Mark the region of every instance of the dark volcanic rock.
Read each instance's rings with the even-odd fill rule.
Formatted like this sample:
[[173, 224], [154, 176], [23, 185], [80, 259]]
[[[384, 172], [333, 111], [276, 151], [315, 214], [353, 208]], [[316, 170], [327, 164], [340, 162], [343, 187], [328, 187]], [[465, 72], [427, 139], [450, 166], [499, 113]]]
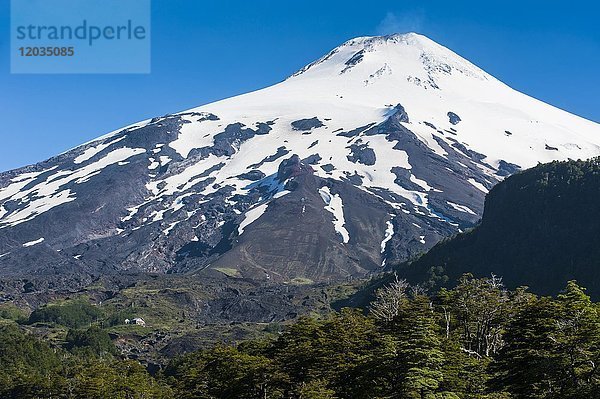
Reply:
[[[237, 237], [231, 250], [212, 263], [204, 273], [213, 273], [225, 269], [236, 269], [241, 276], [264, 281], [323, 281], [329, 279], [342, 279], [348, 276], [360, 276], [380, 268], [380, 242], [384, 239], [385, 220], [389, 220], [390, 207], [375, 197], [346, 182], [326, 181], [306, 172], [294, 178], [295, 190], [269, 203], [267, 211], [250, 225], [245, 227], [243, 234]], [[329, 187], [332, 194], [341, 196], [344, 205], [345, 225], [351, 241], [345, 245], [334, 226], [332, 213], [325, 209], [326, 205], [318, 190], [325, 185]], [[244, 306], [252, 306], [246, 302]]]
[[252, 170], [250, 171], [237, 176], [241, 178], [253, 181], [257, 181], [262, 179], [266, 176], [262, 171], [258, 170]]
[[408, 190], [418, 191], [422, 190], [420, 186], [410, 180], [411, 174], [410, 170], [400, 167], [393, 167], [391, 171], [396, 175], [395, 183], [404, 188]]
[[313, 173], [313, 169], [309, 165], [302, 163], [299, 157], [295, 153], [292, 157], [286, 160], [282, 161], [278, 169], [277, 178], [280, 182], [282, 182], [292, 177], [296, 177], [304, 174], [308, 174]]
[[357, 136], [361, 133], [373, 126], [376, 123], [370, 123], [370, 124], [356, 128], [347, 132], [343, 131], [339, 133], [335, 134], [338, 136], [347, 137], [349, 138]]
[[269, 124], [263, 123], [259, 123], [256, 129], [247, 128], [241, 123], [229, 124], [222, 133], [215, 135], [214, 140], [214, 145], [210, 151], [213, 154], [218, 156], [225, 155], [229, 156], [236, 152], [234, 146], [238, 147], [241, 143], [250, 139], [256, 135], [263, 135], [268, 133], [272, 129]]
[[409, 117], [406, 111], [402, 105], [401, 104], [397, 104], [394, 109], [394, 116], [393, 114], [394, 119], [398, 121], [398, 122], [409, 123]]
[[313, 165], [317, 164], [322, 159], [320, 155], [318, 154], [313, 154], [308, 157], [302, 160], [302, 163], [306, 164]]
[[355, 172], [355, 173], [351, 175], [347, 175], [346, 180], [350, 182], [350, 183], [354, 185], [359, 186], [363, 183], [363, 178]]
[[365, 52], [363, 48], [357, 52], [350, 58], [345, 62], [345, 68], [339, 73], [344, 73], [346, 72], [353, 67], [358, 64], [363, 60]]
[[458, 115], [453, 112], [448, 112], [447, 115], [451, 124], [456, 125], [461, 121], [461, 119]]
[[256, 169], [263, 165], [263, 164], [268, 162], [272, 162], [288, 154], [290, 151], [288, 150], [284, 147], [279, 147], [276, 153], [267, 157], [266, 157], [258, 163], [256, 164], [250, 165], [248, 168]]
[[516, 173], [521, 170], [521, 167], [518, 165], [504, 161], [505, 160], [500, 160], [499, 163], [498, 170], [496, 174], [500, 176], [508, 176], [513, 174]]
[[335, 166], [331, 164], [324, 164], [326, 165], [321, 165], [321, 168], [326, 172], [333, 172], [331, 171], [335, 170]]
[[349, 147], [351, 151], [351, 155], [348, 155], [347, 158], [350, 161], [356, 163], [361, 163], [367, 165], [374, 165], [376, 161], [376, 157], [375, 153], [372, 149], [367, 146], [369, 145], [365, 143], [363, 144], [354, 144]]
[[292, 127], [294, 130], [303, 131], [309, 131], [315, 128], [318, 128], [324, 126], [322, 122], [316, 117], [312, 117], [314, 118], [307, 119], [303, 119], [295, 121], [291, 123]]

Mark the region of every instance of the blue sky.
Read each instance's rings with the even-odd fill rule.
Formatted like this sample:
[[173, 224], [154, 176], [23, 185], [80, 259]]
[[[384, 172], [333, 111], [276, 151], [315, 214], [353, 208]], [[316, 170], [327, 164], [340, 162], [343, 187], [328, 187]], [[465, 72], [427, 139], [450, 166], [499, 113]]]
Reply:
[[424, 34], [468, 59], [514, 88], [561, 108], [600, 123], [600, 29], [597, 24], [600, 7], [592, 0], [563, 2], [541, 1], [388, 1], [371, 0], [365, 1], [167, 0], [152, 0], [152, 73], [145, 75], [11, 75], [9, 53], [9, 0], [0, 0], [0, 170], [6, 170], [43, 160], [119, 127], [150, 117], [178, 111], [273, 84], [351, 37], [412, 31]]

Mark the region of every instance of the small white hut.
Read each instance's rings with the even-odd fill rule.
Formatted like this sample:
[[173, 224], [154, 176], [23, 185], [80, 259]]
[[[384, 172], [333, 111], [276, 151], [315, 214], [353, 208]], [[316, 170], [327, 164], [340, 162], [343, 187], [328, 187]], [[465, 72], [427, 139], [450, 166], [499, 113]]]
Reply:
[[146, 322], [141, 318], [134, 318], [131, 322], [131, 323], [144, 327], [146, 326]]

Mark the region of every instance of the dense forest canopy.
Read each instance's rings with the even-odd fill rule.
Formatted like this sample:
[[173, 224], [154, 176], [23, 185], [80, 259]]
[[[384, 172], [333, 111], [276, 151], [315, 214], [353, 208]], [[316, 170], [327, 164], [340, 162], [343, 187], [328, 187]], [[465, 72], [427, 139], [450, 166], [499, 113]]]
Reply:
[[[12, 398], [294, 398], [301, 399], [354, 398], [593, 398], [600, 389], [600, 305], [591, 301], [584, 288], [571, 281], [556, 298], [535, 296], [524, 289], [506, 290], [498, 277], [477, 279], [465, 274], [453, 289], [443, 289], [431, 296], [397, 278], [378, 291], [367, 315], [359, 309], [344, 309], [321, 318], [303, 317], [273, 338], [244, 341], [236, 345], [221, 345], [187, 354], [173, 360], [157, 373], [150, 375], [137, 361], [121, 359], [105, 331], [97, 326], [69, 330], [61, 347], [53, 347], [24, 331], [17, 323], [5, 321], [0, 328], [0, 397]], [[75, 314], [87, 314], [76, 307], [70, 307]]]

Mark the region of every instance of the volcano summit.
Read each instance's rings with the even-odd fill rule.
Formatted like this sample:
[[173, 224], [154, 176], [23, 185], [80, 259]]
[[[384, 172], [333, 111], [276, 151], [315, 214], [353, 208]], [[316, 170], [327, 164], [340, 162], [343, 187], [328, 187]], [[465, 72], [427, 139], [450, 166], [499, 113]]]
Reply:
[[92, 274], [128, 271], [205, 274], [217, 278], [244, 278], [273, 282], [338, 280], [380, 271], [387, 263], [403, 261], [430, 248], [442, 239], [475, 225], [482, 215], [485, 196], [489, 189], [508, 175], [545, 161], [589, 158], [600, 154], [600, 126], [517, 92], [468, 61], [422, 35], [412, 34], [353, 38], [274, 86], [181, 112], [137, 123], [40, 163], [0, 174], [0, 273], [4, 276], [87, 273]]

